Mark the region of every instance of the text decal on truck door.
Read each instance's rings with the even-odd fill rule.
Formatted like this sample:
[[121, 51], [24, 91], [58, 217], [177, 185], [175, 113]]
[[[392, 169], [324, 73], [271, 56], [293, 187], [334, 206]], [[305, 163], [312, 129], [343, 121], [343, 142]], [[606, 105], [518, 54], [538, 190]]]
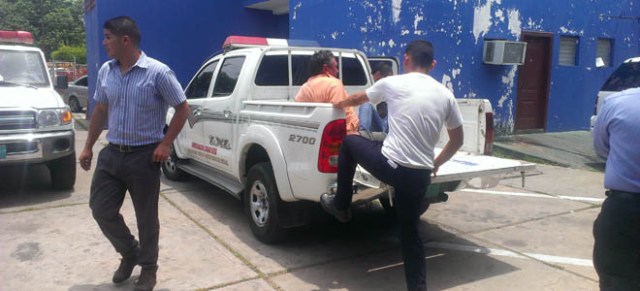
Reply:
[[307, 144], [314, 145], [316, 141], [317, 140], [313, 137], [310, 137], [297, 135], [291, 134], [289, 138], [290, 143], [291, 142]]

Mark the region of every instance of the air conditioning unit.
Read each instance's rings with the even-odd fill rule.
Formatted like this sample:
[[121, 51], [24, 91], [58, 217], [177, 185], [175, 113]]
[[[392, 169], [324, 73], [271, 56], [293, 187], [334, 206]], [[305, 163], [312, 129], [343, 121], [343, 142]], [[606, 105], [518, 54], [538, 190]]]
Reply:
[[510, 41], [504, 40], [484, 40], [483, 61], [485, 64], [504, 65], [520, 65], [524, 64], [527, 43], [525, 42]]

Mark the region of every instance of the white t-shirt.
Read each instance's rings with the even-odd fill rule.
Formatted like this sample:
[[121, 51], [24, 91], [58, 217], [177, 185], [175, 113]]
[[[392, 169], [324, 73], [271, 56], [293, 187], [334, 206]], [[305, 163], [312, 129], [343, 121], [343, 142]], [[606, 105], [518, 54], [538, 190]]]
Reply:
[[463, 125], [462, 115], [452, 92], [440, 83], [428, 75], [419, 73], [408, 73], [402, 75], [390, 76], [380, 80], [365, 91], [371, 103], [376, 104], [386, 100], [388, 107], [388, 118], [389, 132], [383, 144], [382, 153], [385, 157], [400, 165], [411, 168], [426, 169], [432, 169], [434, 161], [434, 149], [439, 139], [444, 124], [448, 129], [453, 129]]

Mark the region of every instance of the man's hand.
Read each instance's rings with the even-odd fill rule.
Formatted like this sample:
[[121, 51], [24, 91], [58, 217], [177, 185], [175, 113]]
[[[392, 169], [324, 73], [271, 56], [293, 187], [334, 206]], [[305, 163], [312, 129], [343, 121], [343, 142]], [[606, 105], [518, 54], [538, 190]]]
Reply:
[[93, 155], [92, 150], [88, 148], [84, 148], [80, 154], [78, 158], [79, 161], [82, 169], [86, 171], [90, 170], [91, 168], [91, 163]]
[[153, 153], [152, 161], [154, 162], [161, 163], [167, 160], [169, 156], [170, 151], [170, 147], [169, 146], [164, 144], [165, 143], [160, 143], [156, 148]]

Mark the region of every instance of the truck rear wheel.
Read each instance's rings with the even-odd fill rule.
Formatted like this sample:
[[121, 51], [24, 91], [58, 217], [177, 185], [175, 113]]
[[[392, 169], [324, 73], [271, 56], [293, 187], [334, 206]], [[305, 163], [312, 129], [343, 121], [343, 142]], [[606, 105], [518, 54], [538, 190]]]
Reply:
[[76, 177], [76, 159], [75, 153], [65, 157], [55, 160], [49, 163], [48, 166], [50, 172], [52, 187], [57, 190], [69, 190], [73, 188], [75, 183]]
[[278, 206], [282, 203], [279, 196], [272, 168], [270, 163], [260, 163], [251, 167], [248, 173], [243, 200], [245, 213], [247, 216], [253, 234], [261, 241], [265, 243], [274, 243], [280, 241], [284, 236], [284, 229], [279, 225]]
[[184, 180], [188, 177], [188, 173], [178, 168], [177, 164], [179, 160], [175, 152], [173, 145], [170, 148], [170, 153], [168, 159], [160, 165], [165, 176], [170, 180], [177, 181]]

